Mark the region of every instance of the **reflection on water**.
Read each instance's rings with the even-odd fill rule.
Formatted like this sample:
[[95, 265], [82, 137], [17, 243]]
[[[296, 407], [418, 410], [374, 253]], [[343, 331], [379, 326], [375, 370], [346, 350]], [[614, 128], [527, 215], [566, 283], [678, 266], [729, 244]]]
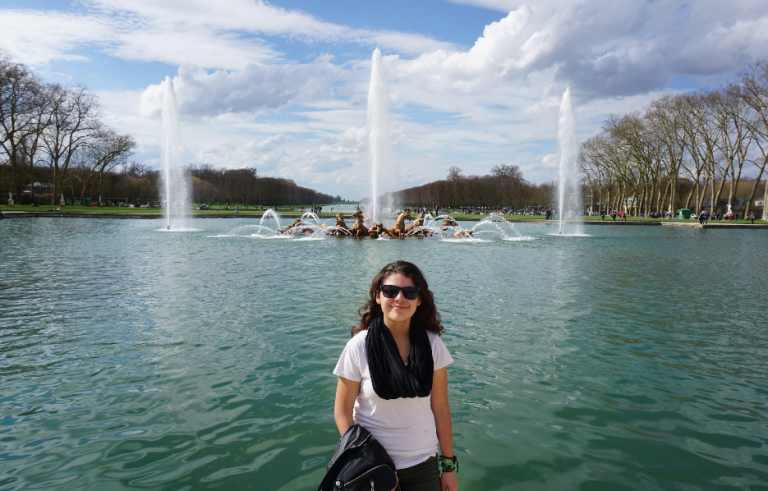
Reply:
[[0, 221], [0, 489], [204, 489], [315, 490], [337, 440], [332, 414], [335, 381], [331, 373], [373, 277], [384, 263], [403, 258], [417, 262], [427, 273], [447, 330], [444, 338], [457, 361], [450, 369], [450, 393], [463, 490], [545, 489], [758, 488], [768, 480], [766, 342], [764, 288], [768, 264], [765, 235], [751, 231], [695, 230], [655, 227], [593, 227], [586, 238], [551, 237], [546, 225], [518, 224], [520, 233], [536, 240], [388, 240], [246, 241], [231, 235], [233, 220], [203, 220], [199, 232], [157, 235], [153, 221], [40, 219]]

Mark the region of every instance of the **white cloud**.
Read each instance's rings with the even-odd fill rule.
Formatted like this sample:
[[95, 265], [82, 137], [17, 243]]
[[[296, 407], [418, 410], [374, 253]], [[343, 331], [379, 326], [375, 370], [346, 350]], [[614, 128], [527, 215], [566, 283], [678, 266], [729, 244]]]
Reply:
[[642, 93], [663, 88], [675, 76], [726, 74], [768, 53], [768, 5], [743, 2], [745, 8], [735, 11], [714, 1], [704, 1], [691, 5], [678, 1], [666, 0], [650, 3], [644, 0], [607, 0], [598, 2], [549, 2], [521, 6], [499, 21], [486, 26], [483, 36], [466, 52], [441, 50], [426, 53], [413, 60], [397, 61], [400, 57], [391, 57], [396, 77], [414, 86], [428, 86], [432, 91], [468, 94], [488, 91], [518, 83], [525, 84], [530, 75], [555, 69], [554, 81], [562, 88], [569, 84], [584, 97], [610, 97]]
[[10, 9], [0, 9], [0, 44], [17, 59], [34, 67], [44, 67], [52, 61], [74, 61], [87, 59], [81, 54], [75, 54], [78, 50], [94, 48], [124, 60], [167, 63], [173, 65], [193, 64], [208, 69], [240, 70], [252, 63], [266, 63], [282, 60], [282, 54], [267, 44], [264, 37], [279, 36], [310, 44], [320, 42], [378, 46], [406, 54], [413, 55], [436, 49], [450, 49], [453, 44], [435, 40], [427, 36], [386, 30], [359, 29], [322, 21], [304, 12], [284, 9], [256, 0], [224, 0], [213, 2], [202, 0], [93, 0], [85, 4], [90, 8], [80, 13]]
[[284, 36], [308, 43], [317, 42], [347, 42], [371, 46], [378, 45], [409, 54], [421, 53], [428, 50], [451, 47], [450, 43], [440, 42], [423, 35], [384, 30], [358, 29], [323, 21], [305, 12], [281, 8], [259, 0], [220, 0], [214, 3], [207, 0], [91, 0], [90, 5], [112, 12], [128, 12], [141, 18], [162, 20], [164, 28], [173, 27], [180, 30], [210, 29], [221, 32], [240, 32], [268, 36]]
[[59, 12], [44, 12], [29, 10], [0, 10], [0, 23], [4, 26], [0, 30], [0, 47], [9, 52], [15, 59], [32, 66], [43, 66], [52, 61], [83, 61], [87, 57], [72, 52], [84, 45], [90, 45], [100, 43], [112, 37], [112, 28], [109, 21], [101, 17], [71, 14]]
[[[297, 65], [292, 64], [264, 65], [249, 64], [240, 72], [220, 70], [210, 73], [197, 66], [185, 65], [180, 67], [174, 81], [175, 92], [181, 114], [199, 117], [212, 117], [224, 114], [238, 114], [253, 115], [266, 109], [276, 109], [291, 103], [311, 102], [318, 99], [331, 98], [331, 87], [339, 75], [339, 69], [331, 63], [329, 56], [321, 56], [312, 63]], [[149, 115], [160, 112], [162, 100], [162, 88], [159, 84], [148, 87], [142, 96], [142, 114]]]
[[251, 63], [263, 63], [279, 61], [281, 54], [257, 40], [248, 40], [232, 34], [220, 34], [203, 29], [192, 31], [168, 31], [161, 28], [147, 27], [143, 29], [121, 33], [115, 36], [112, 46], [105, 49], [109, 54], [125, 60], [149, 62], [159, 62], [174, 65], [194, 64], [208, 68], [241, 69]]
[[[508, 12], [516, 9], [523, 5], [532, 3], [530, 0], [447, 0], [451, 3], [469, 5], [495, 10], [503, 12]], [[546, 6], [564, 6], [580, 2], [571, 0], [537, 0], [535, 5]]]

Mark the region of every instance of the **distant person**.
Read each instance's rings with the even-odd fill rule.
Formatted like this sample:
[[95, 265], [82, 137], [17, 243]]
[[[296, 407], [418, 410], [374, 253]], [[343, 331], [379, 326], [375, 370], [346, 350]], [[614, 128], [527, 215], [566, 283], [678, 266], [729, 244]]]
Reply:
[[602, 209], [600, 213], [601, 219], [601, 221], [604, 221], [605, 217], [605, 211], [603, 210]]
[[[754, 224], [754, 220], [756, 219], [756, 216], [754, 212], [753, 211], [749, 213], [748, 219], [751, 220], [751, 223]], [[0, 211], [0, 218], [2, 217]]]
[[613, 221], [615, 222], [617, 214], [616, 210], [614, 209], [611, 214]]

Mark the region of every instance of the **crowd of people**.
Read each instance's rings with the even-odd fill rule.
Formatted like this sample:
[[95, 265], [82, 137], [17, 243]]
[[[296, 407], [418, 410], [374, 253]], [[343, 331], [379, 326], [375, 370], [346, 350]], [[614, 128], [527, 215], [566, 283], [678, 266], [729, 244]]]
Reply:
[[605, 210], [601, 209], [600, 213], [601, 221], [604, 221], [606, 216], [610, 216], [615, 222], [618, 215], [620, 221], [626, 221], [627, 215], [626, 211], [623, 209], [618, 210], [614, 209], [609, 213], [611, 214], [606, 214]]
[[[443, 207], [436, 207], [433, 209], [422, 208], [415, 210], [417, 212], [432, 213], [434, 217], [443, 214], [457, 213], [465, 215], [484, 215], [495, 214], [509, 216], [540, 216], [545, 215], [547, 209], [540, 207], [529, 207], [516, 209], [489, 207], [462, 206], [454, 209]], [[554, 211], [550, 210], [553, 216]]]
[[[724, 214], [716, 212], [711, 214], [708, 211], [704, 210], [697, 216], [696, 214], [692, 214], [690, 218], [694, 219], [698, 218], [700, 223], [705, 224], [710, 220], [715, 221], [737, 221], [739, 218], [738, 214], [730, 213], [726, 213]], [[753, 225], [757, 217], [753, 210], [744, 217], [745, 220], [750, 220]]]

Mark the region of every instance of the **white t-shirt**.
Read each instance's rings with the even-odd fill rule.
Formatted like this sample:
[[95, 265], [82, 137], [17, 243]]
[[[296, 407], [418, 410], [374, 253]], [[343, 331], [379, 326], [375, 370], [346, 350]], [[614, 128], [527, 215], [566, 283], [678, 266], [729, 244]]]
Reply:
[[[434, 416], [430, 404], [430, 397], [402, 398], [387, 400], [380, 398], [374, 391], [368, 365], [365, 340], [368, 331], [362, 331], [354, 336], [346, 345], [333, 372], [337, 376], [361, 383], [354, 407], [353, 416], [355, 423], [364, 426], [387, 451], [393, 460], [397, 469], [403, 469], [419, 464], [437, 453], [438, 443]], [[453, 359], [440, 336], [427, 331], [432, 351], [435, 371], [443, 368], [452, 363]]]

